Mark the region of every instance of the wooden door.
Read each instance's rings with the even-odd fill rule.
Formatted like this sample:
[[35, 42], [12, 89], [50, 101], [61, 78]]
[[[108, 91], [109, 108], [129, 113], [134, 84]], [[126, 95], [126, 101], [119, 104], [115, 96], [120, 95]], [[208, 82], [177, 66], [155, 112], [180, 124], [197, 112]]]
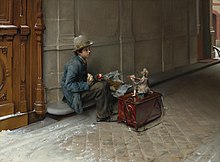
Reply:
[[41, 9], [41, 0], [0, 0], [0, 130], [7, 129], [14, 129], [28, 124], [41, 119], [45, 116], [46, 110], [45, 111], [44, 90], [42, 72], [42, 38], [44, 27]]

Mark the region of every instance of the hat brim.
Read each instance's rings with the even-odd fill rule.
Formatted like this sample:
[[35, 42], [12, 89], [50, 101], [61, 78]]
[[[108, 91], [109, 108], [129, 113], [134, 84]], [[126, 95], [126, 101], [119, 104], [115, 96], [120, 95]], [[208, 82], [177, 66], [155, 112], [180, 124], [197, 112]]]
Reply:
[[89, 43], [84, 46], [83, 46], [79, 48], [74, 49], [71, 51], [75, 52], [82, 49], [90, 46], [94, 44], [93, 42], [89, 42]]

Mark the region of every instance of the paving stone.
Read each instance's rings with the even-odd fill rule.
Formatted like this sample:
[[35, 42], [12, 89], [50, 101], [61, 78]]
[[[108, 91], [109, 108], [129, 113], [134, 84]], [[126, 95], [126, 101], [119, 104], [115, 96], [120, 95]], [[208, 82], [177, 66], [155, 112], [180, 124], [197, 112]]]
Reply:
[[139, 157], [129, 157], [130, 161], [129, 159], [129, 162], [145, 162], [147, 161], [143, 158]]
[[101, 141], [100, 144], [101, 142], [101, 147], [108, 148], [113, 148], [113, 143], [112, 139], [109, 139], [105, 140], [101, 140]]
[[116, 157], [115, 160], [115, 162], [129, 162], [129, 157]]
[[101, 152], [100, 156], [104, 159], [111, 159], [115, 158], [115, 155], [114, 148], [101, 148], [100, 152], [101, 150]]
[[87, 133], [87, 141], [90, 142], [95, 141], [93, 142], [98, 142], [99, 140], [99, 133], [98, 132], [95, 132], [91, 133]]
[[156, 157], [156, 151], [152, 149], [142, 149], [143, 156], [146, 157]]
[[100, 151], [100, 143], [95, 141], [91, 142], [86, 142], [86, 150], [91, 151], [101, 152]]
[[138, 157], [143, 158], [143, 155], [141, 150], [140, 149], [136, 150], [135, 149], [133, 150], [128, 150], [128, 153], [129, 157]]
[[115, 149], [115, 155], [118, 157], [128, 157], [128, 151], [125, 145], [123, 145], [114, 147]]

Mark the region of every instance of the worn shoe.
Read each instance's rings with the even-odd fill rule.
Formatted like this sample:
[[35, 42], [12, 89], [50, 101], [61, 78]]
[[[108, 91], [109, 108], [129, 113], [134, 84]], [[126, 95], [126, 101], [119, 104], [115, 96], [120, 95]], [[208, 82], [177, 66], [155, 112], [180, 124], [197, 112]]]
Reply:
[[102, 118], [96, 117], [96, 121], [99, 122], [109, 122], [107, 121], [111, 118], [110, 117]]
[[97, 116], [96, 120], [98, 122], [116, 122], [117, 121], [117, 117], [116, 116], [113, 116], [104, 118], [98, 118]]
[[114, 116], [118, 114], [118, 112], [112, 112], [111, 115]]
[[117, 122], [117, 119], [118, 115], [116, 114], [114, 115], [112, 115], [109, 120], [109, 122]]

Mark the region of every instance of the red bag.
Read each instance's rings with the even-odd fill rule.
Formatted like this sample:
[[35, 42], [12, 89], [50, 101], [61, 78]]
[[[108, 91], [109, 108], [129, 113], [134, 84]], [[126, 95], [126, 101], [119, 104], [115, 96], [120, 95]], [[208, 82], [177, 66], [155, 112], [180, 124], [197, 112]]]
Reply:
[[142, 97], [134, 96], [130, 93], [127, 94], [118, 98], [118, 122], [123, 122], [133, 127], [134, 127], [137, 131], [139, 127], [141, 127], [154, 120], [161, 117], [163, 109], [162, 94], [157, 92], [153, 92]]

